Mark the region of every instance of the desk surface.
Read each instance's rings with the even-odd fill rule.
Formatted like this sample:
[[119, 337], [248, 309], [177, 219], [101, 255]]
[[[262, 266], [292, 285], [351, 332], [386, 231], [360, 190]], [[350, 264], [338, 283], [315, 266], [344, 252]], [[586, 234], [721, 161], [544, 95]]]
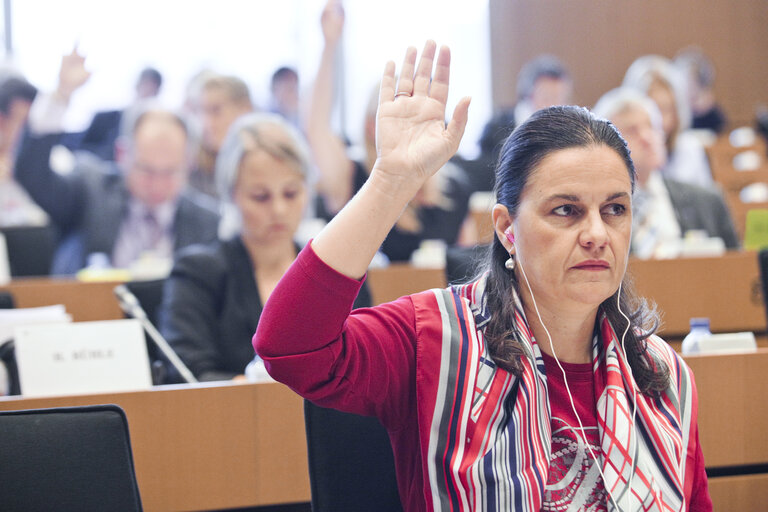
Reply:
[[[223, 382], [185, 386], [163, 386], [150, 391], [82, 396], [25, 399], [18, 397], [0, 398], [0, 410], [115, 403], [124, 408], [128, 418], [138, 481], [146, 510], [203, 510], [310, 501], [305, 438], [301, 399], [281, 384], [240, 384]], [[687, 357], [686, 361], [694, 372], [698, 388], [700, 440], [708, 468], [768, 463], [768, 443], [763, 442], [768, 426], [768, 409], [764, 405], [764, 393], [768, 386], [768, 349], [761, 349], [755, 354], [742, 354]], [[758, 474], [745, 477], [710, 478], [713, 500], [723, 508], [736, 497], [746, 504], [763, 503], [762, 497], [768, 497], [768, 474]]]
[[125, 409], [128, 420], [137, 478], [145, 511], [221, 509], [309, 501], [310, 495], [302, 400], [288, 388], [278, 383], [244, 384], [221, 382], [207, 384], [158, 387], [150, 391], [43, 398], [0, 397], [0, 410], [7, 410], [114, 403]]

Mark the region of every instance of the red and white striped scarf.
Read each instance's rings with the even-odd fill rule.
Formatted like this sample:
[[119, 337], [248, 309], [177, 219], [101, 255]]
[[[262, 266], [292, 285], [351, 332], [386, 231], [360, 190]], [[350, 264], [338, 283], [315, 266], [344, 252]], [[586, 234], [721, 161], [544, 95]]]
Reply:
[[[424, 446], [428, 509], [439, 511], [537, 511], [541, 509], [548, 472], [552, 440], [546, 374], [540, 350], [531, 334], [519, 298], [515, 298], [519, 340], [527, 354], [522, 360], [523, 372], [519, 378], [497, 367], [491, 359], [483, 337], [484, 326], [491, 314], [484, 304], [484, 280], [475, 283], [426, 293], [437, 299], [442, 323], [442, 342], [422, 349], [421, 365], [439, 360], [439, 367], [422, 384], [420, 394], [428, 412], [421, 419], [422, 439], [428, 439]], [[593, 364], [597, 389], [605, 390], [596, 398], [601, 451], [596, 454], [605, 477], [604, 485], [621, 510], [678, 511], [683, 509], [685, 464], [691, 424], [693, 394], [688, 369], [666, 343], [654, 336], [648, 340], [649, 353], [670, 367], [670, 387], [656, 399], [637, 393], [637, 411], [634, 426], [632, 420], [633, 382], [616, 335], [605, 316], [601, 315], [593, 349]], [[608, 510], [617, 510], [615, 504], [609, 499]]]

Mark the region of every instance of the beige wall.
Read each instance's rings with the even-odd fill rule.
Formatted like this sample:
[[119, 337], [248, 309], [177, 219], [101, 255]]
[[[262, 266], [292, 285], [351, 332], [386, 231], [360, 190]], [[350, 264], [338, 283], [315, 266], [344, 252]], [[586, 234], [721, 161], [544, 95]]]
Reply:
[[541, 53], [553, 53], [562, 59], [574, 77], [574, 102], [586, 106], [592, 106], [603, 92], [619, 85], [628, 66], [640, 54], [655, 53], [671, 57], [680, 49], [691, 44], [699, 45], [714, 62], [717, 70], [716, 91], [720, 102], [733, 123], [751, 123], [756, 107], [761, 104], [768, 105], [768, 0], [490, 0], [493, 99], [495, 107], [514, 103], [517, 73], [524, 62]]

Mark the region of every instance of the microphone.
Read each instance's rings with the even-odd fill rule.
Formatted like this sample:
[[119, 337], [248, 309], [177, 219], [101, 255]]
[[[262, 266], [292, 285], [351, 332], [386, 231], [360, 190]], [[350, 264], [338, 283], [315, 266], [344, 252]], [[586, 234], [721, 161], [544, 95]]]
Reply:
[[126, 286], [121, 284], [114, 288], [114, 292], [117, 298], [121, 308], [127, 315], [139, 321], [154, 343], [187, 383], [196, 383], [198, 381], [164, 338], [148, 318], [144, 310], [136, 297]]

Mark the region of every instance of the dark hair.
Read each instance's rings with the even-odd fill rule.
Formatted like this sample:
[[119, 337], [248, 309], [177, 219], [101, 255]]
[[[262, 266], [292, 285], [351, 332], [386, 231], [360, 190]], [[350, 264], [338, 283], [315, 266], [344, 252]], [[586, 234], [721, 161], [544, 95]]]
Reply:
[[531, 96], [533, 92], [536, 81], [542, 78], [550, 78], [558, 80], [570, 80], [570, 76], [568, 71], [562, 62], [556, 57], [552, 55], [541, 55], [524, 64], [518, 75], [517, 84], [517, 94], [518, 100], [522, 100]]
[[162, 86], [163, 78], [161, 73], [156, 69], [152, 67], [145, 67], [140, 73], [138, 82], [149, 81], [155, 84], [156, 88], [158, 89]]
[[12, 76], [0, 81], [0, 113], [5, 115], [9, 114], [12, 103], [17, 100], [23, 100], [32, 103], [37, 95], [37, 88], [24, 79], [23, 77]]
[[[529, 178], [545, 157], [559, 150], [602, 145], [614, 150], [624, 160], [634, 191], [635, 173], [626, 143], [611, 123], [595, 116], [585, 108], [568, 106], [557, 106], [538, 111], [512, 133], [503, 145], [497, 166], [495, 191], [497, 202], [507, 207], [510, 215], [516, 215], [524, 188]], [[494, 238], [486, 261], [488, 309], [493, 313], [484, 333], [490, 353], [496, 364], [518, 376], [522, 369], [520, 358], [524, 352], [515, 335], [515, 312], [512, 295], [519, 285], [514, 273], [504, 267], [509, 254], [498, 239]], [[625, 340], [627, 357], [635, 379], [642, 393], [651, 393], [663, 390], [668, 386], [669, 369], [661, 362], [648, 353], [646, 339], [658, 328], [658, 318], [654, 309], [634, 294], [629, 279], [625, 276], [621, 289], [621, 295], [618, 299], [631, 322]], [[617, 306], [618, 291], [601, 304], [601, 308], [618, 334], [626, 329], [626, 321]]]
[[276, 70], [273, 74], [271, 78], [271, 85], [274, 86], [278, 82], [285, 79], [294, 79], [298, 80], [298, 73], [294, 68], [283, 66]]

